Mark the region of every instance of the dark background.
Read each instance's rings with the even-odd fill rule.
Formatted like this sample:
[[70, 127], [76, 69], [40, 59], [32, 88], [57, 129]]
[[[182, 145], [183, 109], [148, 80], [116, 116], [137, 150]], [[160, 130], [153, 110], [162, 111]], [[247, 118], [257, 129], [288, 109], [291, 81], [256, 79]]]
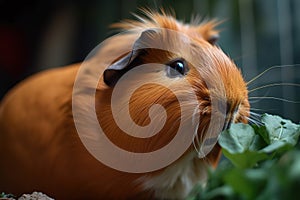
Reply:
[[[81, 0], [77, 1], [65, 0], [22, 1], [0, 0], [0, 99], [13, 86], [18, 82], [31, 74], [48, 68], [61, 66], [82, 61], [93, 48], [112, 33], [108, 26], [125, 18], [133, 18], [130, 12], [138, 12], [139, 7], [162, 8], [173, 8], [180, 20], [188, 22], [191, 16], [197, 14], [205, 18], [215, 18], [226, 21], [218, 27], [222, 30], [219, 44], [223, 49], [237, 64], [241, 68], [246, 80], [250, 80], [261, 72], [273, 66], [290, 65], [286, 67], [273, 69], [249, 85], [249, 90], [259, 86], [274, 83], [300, 83], [300, 1], [296, 0], [180, 0], [167, 0], [163, 1], [151, 0]], [[253, 111], [259, 113], [267, 112], [281, 115], [299, 122], [300, 118], [300, 86], [275, 86], [249, 93], [253, 97], [265, 97], [265, 99], [251, 99]], [[270, 97], [283, 98], [294, 102], [288, 102], [272, 99]]]

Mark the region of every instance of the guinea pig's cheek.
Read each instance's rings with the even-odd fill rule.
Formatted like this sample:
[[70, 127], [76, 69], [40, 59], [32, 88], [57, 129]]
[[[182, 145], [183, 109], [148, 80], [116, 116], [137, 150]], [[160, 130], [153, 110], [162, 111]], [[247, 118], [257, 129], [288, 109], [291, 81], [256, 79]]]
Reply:
[[249, 107], [244, 105], [240, 104], [238, 107], [237, 111], [234, 113], [233, 122], [236, 123], [248, 123], [249, 113], [250, 115], [249, 111]]

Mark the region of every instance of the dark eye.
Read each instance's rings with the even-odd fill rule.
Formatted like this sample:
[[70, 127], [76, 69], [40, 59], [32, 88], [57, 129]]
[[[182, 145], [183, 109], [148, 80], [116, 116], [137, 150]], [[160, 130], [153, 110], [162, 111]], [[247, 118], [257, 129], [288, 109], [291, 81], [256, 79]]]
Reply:
[[187, 64], [185, 60], [181, 59], [177, 59], [177, 60], [172, 61], [168, 64], [166, 65], [168, 65], [167, 70], [167, 75], [172, 78], [184, 75], [186, 75], [186, 74], [188, 70]]

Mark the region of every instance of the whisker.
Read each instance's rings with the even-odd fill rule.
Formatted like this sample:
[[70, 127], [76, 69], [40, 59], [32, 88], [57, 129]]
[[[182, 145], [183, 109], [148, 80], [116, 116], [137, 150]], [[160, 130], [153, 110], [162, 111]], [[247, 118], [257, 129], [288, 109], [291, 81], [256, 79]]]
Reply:
[[251, 123], [249, 124], [263, 125], [261, 121], [261, 114], [257, 113], [253, 111], [248, 111], [249, 116], [250, 115], [249, 117], [245, 116], [244, 117]]
[[251, 118], [254, 119], [259, 120], [261, 118], [261, 114], [258, 114], [253, 112], [249, 112]]
[[[249, 102], [250, 104], [259, 103], [262, 99], [253, 100], [252, 101], [250, 97], [252, 96], [248, 97]], [[265, 92], [266, 93], [262, 96], [265, 97], [268, 95], [269, 95], [270, 92], [269, 91]]]
[[260, 118], [261, 116], [261, 114], [256, 113], [252, 111], [249, 112], [249, 113], [251, 117], [257, 119], [255, 118]]
[[[250, 100], [253, 99], [257, 99], [266, 100], [264, 99], [271, 100], [278, 100], [284, 102], [291, 103], [300, 104], [300, 101], [294, 101], [282, 98], [275, 97], [269, 96], [266, 96], [262, 97], [251, 97], [247, 98]], [[253, 103], [252, 101], [251, 103]], [[256, 103], [255, 101], [254, 103]]]
[[199, 125], [198, 123], [196, 129], [194, 133], [193, 145], [198, 155], [199, 151], [198, 153], [198, 147], [200, 143], [198, 135], [198, 131]]
[[263, 113], [267, 112], [276, 111], [277, 109], [272, 108], [274, 109], [270, 108], [266, 109], [260, 109], [251, 107], [250, 109], [252, 112], [255, 111]]
[[261, 117], [255, 117], [251, 116], [253, 117], [250, 116], [249, 118], [255, 121], [256, 121], [256, 122], [261, 124]]
[[250, 100], [249, 98], [249, 103], [251, 104], [255, 104], [260, 102], [261, 100], [262, 99], [254, 100]]
[[249, 108], [251, 109], [247, 112], [255, 114], [260, 114], [253, 111], [254, 110], [261, 110], [263, 109], [259, 109]]
[[292, 65], [285, 65], [277, 66], [273, 66], [265, 70], [256, 76], [252, 78], [252, 79], [247, 82], [247, 85], [251, 84], [251, 83], [259, 78], [266, 73], [273, 69], [279, 68], [292, 67], [300, 66], [300, 64], [294, 64]]
[[201, 144], [199, 144], [198, 155], [198, 157], [202, 156], [203, 157], [202, 155], [204, 154], [203, 148], [202, 147], [204, 139], [203, 141], [204, 136], [203, 138], [204, 132], [204, 130], [208, 127], [205, 126], [203, 130], [202, 128], [201, 135], [201, 139], [200, 137]]
[[192, 143], [195, 150], [197, 154], [199, 154], [198, 147], [200, 144], [199, 137], [198, 137], [199, 121], [197, 123], [195, 120], [197, 116], [198, 114], [199, 116], [199, 110], [198, 106], [195, 106], [192, 116], [192, 123], [194, 127], [194, 125], [196, 126], [194, 132], [193, 139]]
[[248, 116], [247, 118], [250, 123], [250, 124], [254, 124], [258, 126], [260, 126], [264, 124], [260, 121], [261, 120], [253, 117], [251, 117], [251, 114], [249, 118]]
[[260, 113], [256, 113], [256, 112], [250, 110], [249, 113], [250, 114], [256, 116], [261, 116], [261, 114]]
[[262, 89], [271, 87], [280, 86], [295, 86], [300, 87], [300, 84], [292, 83], [272, 83], [274, 84], [269, 84], [265, 85], [249, 90], [248, 89], [248, 93], [249, 93]]
[[253, 112], [250, 111], [249, 113], [251, 113], [249, 114], [257, 117], [261, 117], [261, 114], [260, 114]]
[[263, 111], [264, 109], [255, 108], [251, 107], [250, 110]]
[[196, 106], [193, 112], [192, 117], [192, 124], [199, 124], [199, 120], [198, 122], [195, 122], [195, 118], [197, 118], [194, 116], [199, 115], [199, 113], [198, 115], [199, 110], [198, 106]]
[[195, 122], [195, 117], [193, 116], [200, 115], [199, 111], [199, 107], [197, 106], [196, 106], [193, 112], [192, 123], [195, 124], [196, 124], [196, 126], [194, 134], [193, 145], [195, 150], [197, 154], [197, 155], [201, 155], [201, 150], [202, 138], [201, 138], [206, 128], [206, 126], [202, 128], [201, 132], [199, 134], [198, 130], [199, 131], [200, 122]]
[[247, 117], [247, 118], [249, 122], [258, 126], [264, 125], [263, 124], [263, 123], [250, 117]]

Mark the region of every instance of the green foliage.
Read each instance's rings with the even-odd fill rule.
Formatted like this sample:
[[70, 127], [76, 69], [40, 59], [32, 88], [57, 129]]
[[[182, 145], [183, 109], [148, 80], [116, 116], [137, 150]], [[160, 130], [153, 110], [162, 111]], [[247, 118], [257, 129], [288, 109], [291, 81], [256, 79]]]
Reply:
[[3, 192], [1, 193], [0, 194], [0, 199], [10, 199], [11, 197], [11, 199], [15, 198], [15, 196], [11, 194], [7, 194]]
[[226, 158], [220, 164], [216, 170], [209, 169], [209, 178], [206, 187], [197, 186], [187, 199], [190, 200], [210, 200], [214, 199], [247, 200], [256, 199], [260, 200], [279, 199], [300, 199], [300, 190], [297, 188], [300, 183], [300, 147], [298, 140], [300, 133], [300, 125], [274, 115], [264, 114], [261, 121], [263, 125], [261, 126], [242, 124], [233, 124], [230, 129], [221, 133], [219, 143]]

